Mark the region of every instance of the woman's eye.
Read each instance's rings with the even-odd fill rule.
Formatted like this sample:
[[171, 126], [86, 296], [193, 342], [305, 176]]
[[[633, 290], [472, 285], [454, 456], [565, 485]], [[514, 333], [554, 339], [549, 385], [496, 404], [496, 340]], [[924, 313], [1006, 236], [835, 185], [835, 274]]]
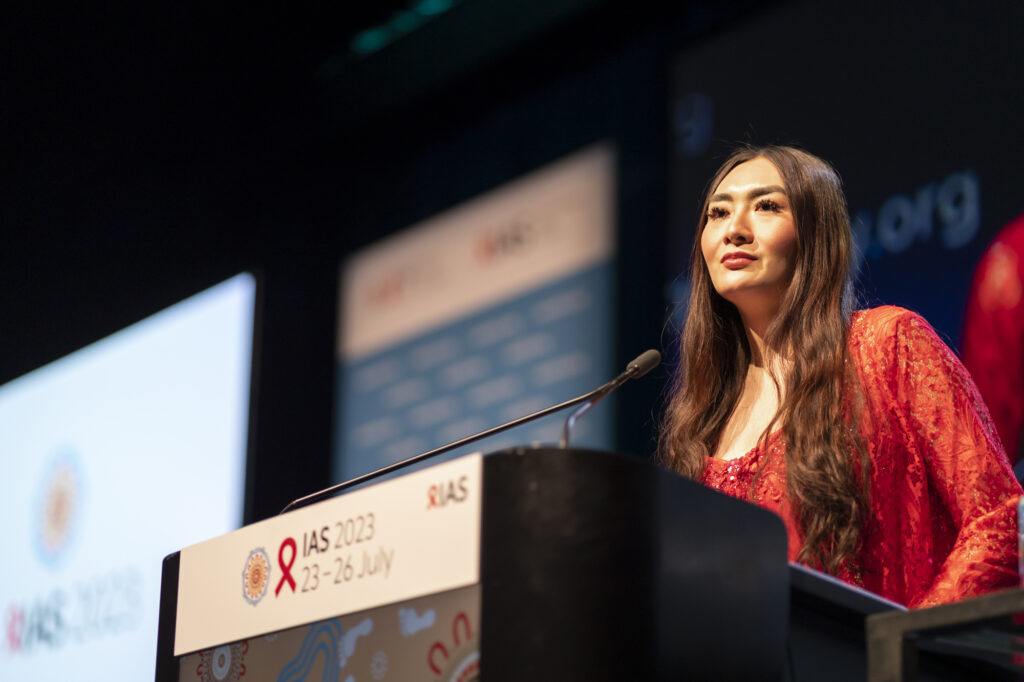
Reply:
[[776, 201], [769, 199], [761, 199], [756, 205], [757, 209], [766, 211], [775, 212], [779, 211], [781, 207]]
[[727, 212], [723, 208], [717, 207], [713, 207], [708, 210], [707, 217], [712, 220], [722, 218], [726, 216]]

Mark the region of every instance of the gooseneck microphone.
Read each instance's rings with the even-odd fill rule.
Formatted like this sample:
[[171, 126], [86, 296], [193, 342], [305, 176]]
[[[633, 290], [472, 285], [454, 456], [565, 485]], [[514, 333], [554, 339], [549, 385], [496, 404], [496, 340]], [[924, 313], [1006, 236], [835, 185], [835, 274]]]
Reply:
[[592, 407], [627, 381], [644, 376], [660, 364], [661, 355], [657, 350], [651, 349], [646, 351], [629, 363], [626, 369], [617, 377], [584, 397], [582, 404], [569, 414], [563, 426], [562, 437], [559, 444], [560, 449], [568, 447], [570, 432], [578, 419]]
[[560, 447], [567, 447], [569, 431], [582, 414], [628, 380], [643, 376], [660, 363], [661, 356], [658, 351], [652, 349], [646, 351], [629, 363], [625, 371], [613, 380], [588, 393], [453, 442], [435, 449], [425, 452], [294, 500], [283, 509], [280, 514], [329, 498], [347, 489], [471, 443], [571, 407], [581, 405], [569, 417], [564, 428]]

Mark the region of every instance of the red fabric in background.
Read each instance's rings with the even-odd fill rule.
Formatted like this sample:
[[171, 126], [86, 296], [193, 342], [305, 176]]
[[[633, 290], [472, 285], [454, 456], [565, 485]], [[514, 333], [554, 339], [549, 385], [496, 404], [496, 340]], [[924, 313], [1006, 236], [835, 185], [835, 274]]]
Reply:
[[1022, 435], [1024, 428], [1024, 216], [1020, 216], [1002, 229], [984, 253], [975, 271], [965, 313], [961, 347], [962, 360], [972, 375], [988, 407], [1011, 462], [1020, 460]]
[[[860, 417], [860, 432], [870, 460], [870, 521], [863, 535], [858, 572], [844, 571], [837, 577], [891, 600], [915, 608], [958, 600], [1017, 583], [1016, 502], [1021, 493], [985, 406], [963, 365], [918, 314], [890, 306], [855, 313], [848, 338], [850, 360], [857, 370], [865, 405]], [[729, 495], [754, 502], [780, 515], [789, 532], [789, 558], [794, 561], [803, 541], [786, 498], [785, 445], [779, 430], [742, 457], [731, 460], [708, 459], [703, 483]]]

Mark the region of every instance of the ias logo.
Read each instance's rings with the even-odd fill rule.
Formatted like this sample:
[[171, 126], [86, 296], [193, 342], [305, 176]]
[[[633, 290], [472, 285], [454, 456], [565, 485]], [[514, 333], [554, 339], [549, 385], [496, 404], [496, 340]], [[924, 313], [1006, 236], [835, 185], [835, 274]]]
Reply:
[[269, 581], [270, 567], [269, 558], [264, 549], [260, 547], [252, 550], [247, 558], [243, 572], [243, 596], [248, 603], [254, 606], [261, 600], [266, 593]]
[[459, 503], [463, 502], [468, 498], [469, 492], [467, 485], [467, 476], [462, 476], [456, 480], [451, 480], [429, 486], [427, 490], [427, 510], [444, 507], [452, 503]]
[[490, 265], [500, 258], [523, 254], [533, 247], [542, 235], [541, 231], [535, 223], [523, 218], [516, 218], [508, 223], [477, 233], [473, 249], [474, 256], [481, 265]]
[[39, 487], [36, 505], [36, 547], [41, 558], [50, 565], [55, 564], [64, 556], [78, 525], [78, 518], [81, 514], [82, 480], [75, 452], [68, 447], [64, 447], [53, 456]]

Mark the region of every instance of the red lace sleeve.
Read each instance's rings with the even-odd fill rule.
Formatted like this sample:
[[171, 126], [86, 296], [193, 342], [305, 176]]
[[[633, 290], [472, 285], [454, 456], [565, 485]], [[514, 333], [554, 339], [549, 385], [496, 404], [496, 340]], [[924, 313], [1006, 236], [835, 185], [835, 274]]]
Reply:
[[1015, 504], [1021, 493], [985, 406], [966, 369], [923, 319], [905, 310], [895, 319], [893, 353], [879, 362], [890, 365], [891, 408], [903, 433], [904, 444], [928, 477], [918, 483], [931, 489], [921, 499], [935, 499], [948, 511], [955, 534], [950, 551], [939, 568], [930, 587], [921, 594], [907, 594], [909, 607], [920, 607], [953, 601], [1014, 584], [1017, 580]]

